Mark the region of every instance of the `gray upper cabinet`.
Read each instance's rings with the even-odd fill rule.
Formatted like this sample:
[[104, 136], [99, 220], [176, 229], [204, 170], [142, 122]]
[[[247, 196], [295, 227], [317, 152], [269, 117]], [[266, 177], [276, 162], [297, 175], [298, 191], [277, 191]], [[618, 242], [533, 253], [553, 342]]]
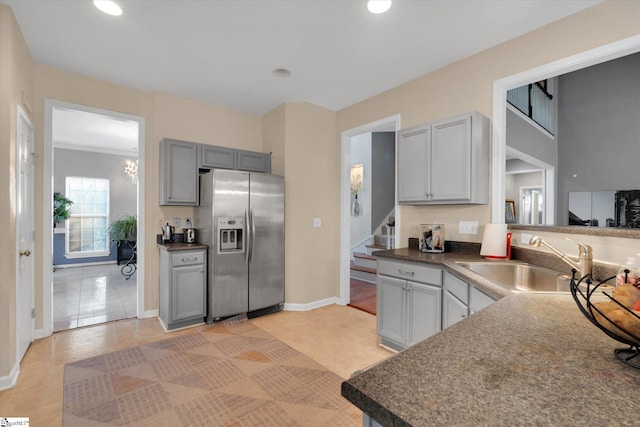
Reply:
[[256, 172], [271, 173], [271, 154], [241, 150], [225, 147], [200, 144], [191, 142], [165, 138], [160, 143], [160, 205], [193, 206], [199, 205], [199, 170], [222, 169], [233, 169]]
[[190, 205], [194, 206], [199, 204], [199, 182], [196, 166], [198, 155], [198, 145], [190, 142], [168, 139], [163, 139], [160, 144], [160, 205]]
[[239, 150], [237, 150], [237, 169], [245, 171], [271, 173], [271, 157], [269, 153], [263, 153]]
[[236, 150], [230, 148], [224, 147], [205, 145], [199, 145], [200, 153], [198, 166], [202, 169], [213, 169], [217, 168], [224, 169], [236, 169]]
[[409, 205], [440, 204], [487, 204], [489, 199], [489, 120], [477, 112], [473, 112], [401, 130], [398, 139], [398, 193], [399, 203]]

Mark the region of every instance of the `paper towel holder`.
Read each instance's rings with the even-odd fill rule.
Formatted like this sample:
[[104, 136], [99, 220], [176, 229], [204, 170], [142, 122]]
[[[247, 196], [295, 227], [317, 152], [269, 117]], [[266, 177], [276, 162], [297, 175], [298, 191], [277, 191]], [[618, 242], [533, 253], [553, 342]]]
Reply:
[[506, 237], [506, 255], [504, 256], [488, 255], [483, 255], [484, 258], [492, 260], [509, 260], [511, 257], [511, 244], [512, 234], [511, 232], [507, 232]]

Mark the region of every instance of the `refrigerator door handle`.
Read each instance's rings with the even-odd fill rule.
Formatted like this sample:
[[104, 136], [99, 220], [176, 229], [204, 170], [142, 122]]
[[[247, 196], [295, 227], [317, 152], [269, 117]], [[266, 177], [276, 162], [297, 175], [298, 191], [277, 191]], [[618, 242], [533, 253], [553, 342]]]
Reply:
[[251, 233], [250, 231], [251, 238], [250, 249], [251, 251], [249, 257], [249, 263], [251, 263], [255, 246], [255, 229], [254, 212], [252, 207], [250, 210], [250, 217]]
[[249, 221], [250, 219], [246, 207], [245, 209], [244, 215], [245, 219], [245, 225], [246, 235], [244, 241], [245, 239], [245, 245], [244, 249], [245, 253], [245, 264], [249, 264], [250, 260], [249, 259], [249, 243], [250, 239], [249, 226]]

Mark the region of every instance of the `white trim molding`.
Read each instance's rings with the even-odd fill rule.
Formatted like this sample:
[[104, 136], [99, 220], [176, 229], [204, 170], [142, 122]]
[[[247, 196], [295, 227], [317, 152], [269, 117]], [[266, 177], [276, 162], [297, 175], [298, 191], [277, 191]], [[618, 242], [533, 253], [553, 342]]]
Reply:
[[[368, 132], [385, 131], [392, 131], [397, 133], [400, 128], [401, 115], [398, 114], [341, 132], [341, 178], [340, 237], [340, 262], [339, 277], [340, 281], [339, 296], [339, 305], [347, 305], [350, 301], [350, 263], [351, 255], [350, 232], [350, 225], [351, 217], [350, 213], [351, 205], [350, 182], [351, 160], [351, 138]], [[396, 230], [400, 230], [400, 222], [398, 216], [396, 216]], [[394, 208], [396, 213], [398, 212], [397, 195]], [[397, 142], [396, 144], [396, 158], [397, 156]], [[396, 169], [396, 183], [397, 181], [397, 167]]]
[[304, 304], [290, 303], [285, 303], [283, 309], [283, 310], [288, 311], [308, 311], [322, 307], [334, 304], [341, 305], [345, 305], [340, 303], [338, 297], [331, 297], [325, 299], [316, 301], [309, 303]]
[[635, 53], [640, 52], [640, 34], [606, 45], [602, 46], [568, 57], [510, 76], [494, 81], [493, 86], [493, 95], [492, 182], [492, 223], [504, 223], [505, 196], [505, 184], [504, 180], [506, 155], [506, 94], [507, 90], [519, 87], [529, 83], [550, 78]]
[[[20, 362], [15, 362], [11, 371], [8, 375], [0, 377], [0, 391], [12, 388], [16, 385], [20, 372]], [[3, 416], [9, 414], [2, 414]]]

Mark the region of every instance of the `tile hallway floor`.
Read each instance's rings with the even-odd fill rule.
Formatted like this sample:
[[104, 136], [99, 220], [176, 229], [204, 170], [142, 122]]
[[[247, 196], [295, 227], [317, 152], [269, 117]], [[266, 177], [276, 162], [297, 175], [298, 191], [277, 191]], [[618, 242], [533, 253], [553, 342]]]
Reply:
[[[130, 319], [56, 333], [49, 337], [33, 341], [20, 365], [21, 373], [14, 388], [0, 392], [0, 416], [29, 417], [31, 426], [58, 426], [62, 424], [63, 373], [65, 364], [87, 358], [183, 334], [205, 326], [165, 333], [156, 317], [142, 320]], [[346, 379], [355, 371], [370, 366], [394, 354], [380, 347], [376, 329], [376, 317], [362, 311], [346, 306], [331, 305], [305, 312], [279, 312], [250, 320], [257, 326]]]
[[54, 331], [58, 331], [97, 324], [112, 321], [136, 317], [137, 293], [137, 282], [135, 273], [128, 281], [121, 273], [121, 266], [114, 264], [82, 267], [58, 268], [53, 272], [53, 323]]

